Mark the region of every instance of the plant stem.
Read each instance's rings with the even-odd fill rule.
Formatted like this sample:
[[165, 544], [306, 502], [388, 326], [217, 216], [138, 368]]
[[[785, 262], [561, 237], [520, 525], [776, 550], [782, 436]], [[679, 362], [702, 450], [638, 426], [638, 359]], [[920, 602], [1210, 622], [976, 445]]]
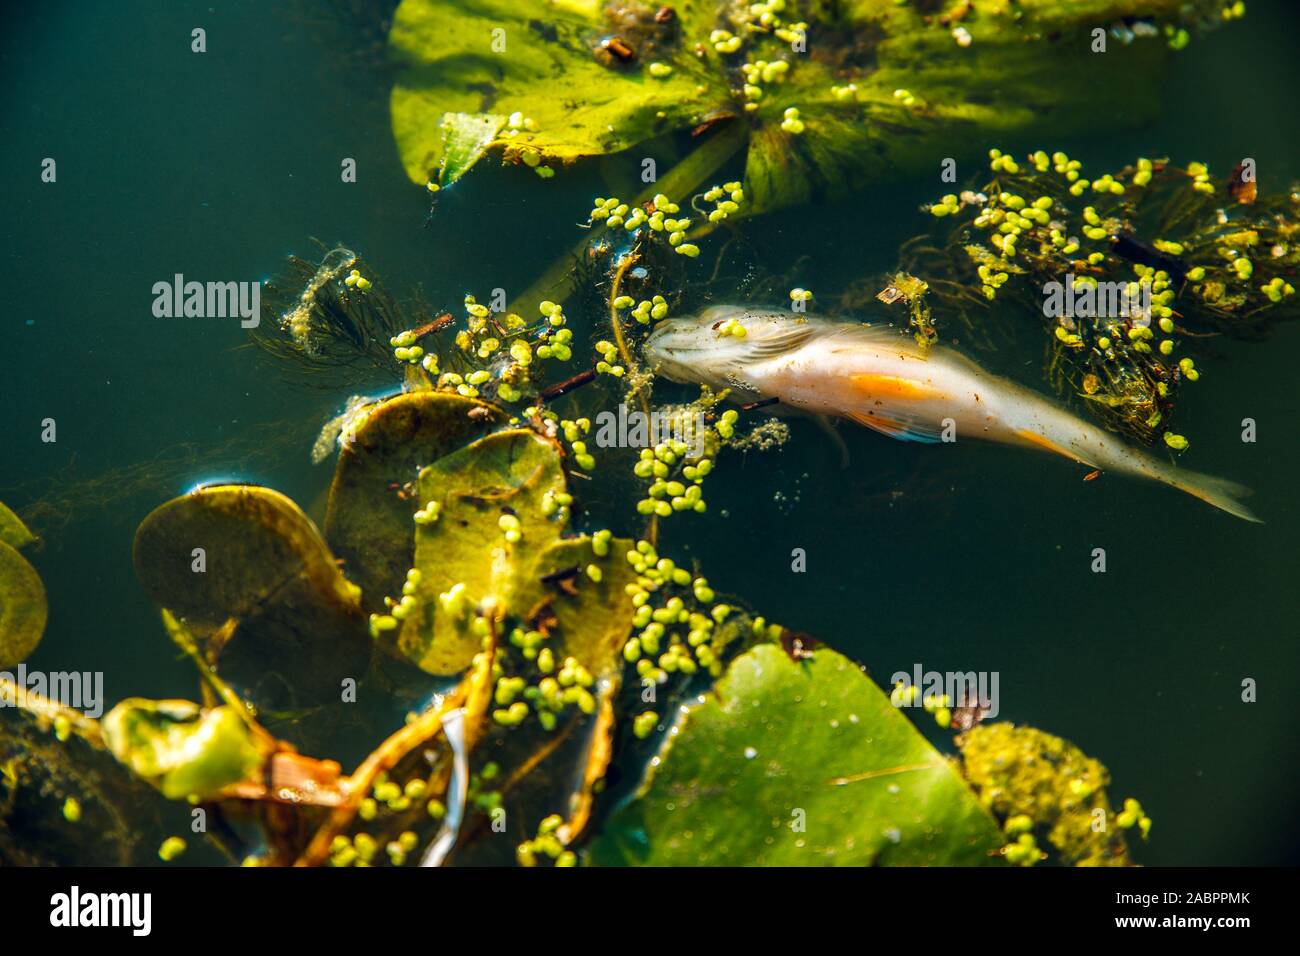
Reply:
[[[647, 186], [634, 201], [639, 204], [647, 201], [657, 193], [686, 195], [700, 185], [738, 151], [748, 138], [748, 125], [740, 120], [733, 120], [720, 127], [658, 181]], [[512, 305], [512, 309], [523, 314], [543, 300], [562, 302], [573, 290], [573, 259], [582, 255], [589, 239], [584, 238], [553, 263]]]

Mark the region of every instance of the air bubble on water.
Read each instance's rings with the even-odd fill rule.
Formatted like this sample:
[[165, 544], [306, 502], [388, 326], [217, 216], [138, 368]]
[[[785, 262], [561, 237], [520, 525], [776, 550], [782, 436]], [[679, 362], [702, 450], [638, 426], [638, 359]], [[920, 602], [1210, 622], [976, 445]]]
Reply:
[[748, 759], [753, 760], [757, 755], [757, 751], [754, 747], [750, 746], [744, 749], [744, 756]]

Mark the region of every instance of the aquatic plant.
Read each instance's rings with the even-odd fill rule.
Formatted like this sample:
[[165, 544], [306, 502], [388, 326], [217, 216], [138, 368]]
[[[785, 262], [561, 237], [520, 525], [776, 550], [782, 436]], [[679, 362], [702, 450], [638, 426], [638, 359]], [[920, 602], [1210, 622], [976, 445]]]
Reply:
[[[1063, 133], [1108, 104], [1122, 104], [1133, 120], [1154, 108], [1153, 88], [1166, 52], [1185, 45], [1190, 32], [1221, 23], [1220, 3], [1153, 0], [1141, 2], [1033, 0], [961, 3], [941, 11], [891, 0], [728, 2], [689, 2], [673, 4], [480, 0], [403, 0], [394, 17], [389, 44], [400, 71], [390, 101], [394, 136], [410, 179], [438, 190], [453, 184], [488, 151], [543, 176], [579, 159], [616, 153], [672, 131], [722, 128], [731, 152], [747, 145], [744, 177], [753, 196], [747, 215], [841, 193], [890, 172], [932, 162], [978, 131]], [[1056, 78], [1096, 66], [1096, 29], [1111, 40], [1105, 70], [1091, 70], [1089, 83], [1058, 83]], [[691, 191], [713, 171], [706, 167], [684, 188]]]
[[1196, 357], [1202, 340], [1218, 335], [1258, 338], [1276, 321], [1294, 318], [1300, 308], [1291, 280], [1300, 264], [1300, 189], [1260, 197], [1251, 168], [1241, 167], [1217, 181], [1202, 162], [1180, 167], [1165, 159], [1141, 158], [1119, 170], [1091, 178], [1081, 163], [1060, 152], [1035, 151], [1019, 161], [997, 149], [990, 150], [991, 177], [929, 205], [939, 234], [920, 237], [902, 250], [902, 267], [927, 282], [926, 300], [937, 324], [960, 322], [963, 331], [1005, 340], [1007, 324], [1033, 315], [1049, 336], [1048, 377], [1062, 394], [1081, 399], [1084, 407], [1114, 430], [1180, 452], [1189, 442], [1173, 428], [1180, 389], [1201, 376]]
[[35, 543], [36, 538], [12, 510], [0, 501], [0, 667], [7, 667], [23, 661], [35, 650], [43, 635], [48, 614], [46, 594], [39, 575], [18, 550]]
[[[448, 863], [775, 862], [1000, 862], [1004, 804], [980, 803], [956, 764], [927, 742], [891, 699], [845, 658], [716, 594], [705, 577], [661, 555], [653, 540], [658, 507], [643, 538], [571, 530], [582, 507], [571, 477], [593, 471], [580, 460], [585, 425], [544, 409], [545, 393], [528, 406], [490, 403], [443, 376], [408, 381], [409, 391], [368, 406], [343, 436], [322, 531], [288, 499], [269, 489], [246, 485], [211, 485], [162, 505], [141, 523], [135, 546], [136, 575], [162, 611], [165, 632], [199, 672], [200, 701], [123, 700], [99, 722], [0, 682], [20, 705], [0, 719], [23, 728], [0, 789], [0, 808], [24, 806], [21, 822], [0, 811], [5, 859], [61, 858], [63, 843], [33, 849], [24, 842], [49, 832], [28, 822], [31, 805], [44, 806], [66, 829], [111, 812], [131, 837], [120, 853], [178, 860], [188, 841], [159, 830], [165, 799], [204, 810], [207, 839], [244, 864], [437, 865]], [[696, 509], [712, 460], [738, 438], [738, 412], [719, 413], [707, 392], [697, 405], [711, 420], [699, 455], [670, 440], [635, 461], [636, 477], [652, 482], [647, 499], [675, 511]], [[63, 760], [102, 769], [109, 753], [111, 782], [42, 784]], [[344, 774], [338, 744], [343, 725], [364, 747], [353, 772]], [[947, 703], [929, 700], [925, 711], [943, 728], [953, 722]], [[76, 747], [67, 754], [39, 742], [42, 731]], [[562, 310], [541, 310], [552, 334]], [[150, 785], [158, 798], [142, 799], [134, 779]], [[794, 712], [803, 736], [787, 732]]]
[[[99, 722], [0, 680], [20, 706], [0, 714], [11, 734], [0, 759], [0, 850], [6, 859], [67, 858], [64, 842], [33, 848], [42, 811], [63, 832], [111, 816], [122, 856], [175, 860], [193, 851], [168, 817], [169, 806], [207, 813], [206, 841], [245, 865], [752, 863], [1127, 864], [1129, 836], [1152, 826], [1136, 799], [1112, 810], [1106, 769], [1065, 741], [1034, 729], [987, 722], [973, 703], [928, 696], [909, 720], [906, 688], [886, 692], [843, 655], [759, 614], [742, 595], [718, 594], [701, 568], [677, 564], [660, 532], [710, 508], [704, 488], [720, 457], [782, 442], [784, 425], [719, 407], [725, 391], [658, 404], [637, 344], [654, 323], [701, 302], [686, 275], [719, 224], [849, 190], [862, 180], [927, 162], [973, 131], [1067, 128], [1109, 101], [1142, 108], [1164, 52], [1219, 16], [1215, 3], [976, 2], [933, 13], [895, 2], [623, 4], [404, 0], [389, 40], [404, 69], [392, 93], [392, 122], [405, 167], [433, 202], [489, 153], [546, 181], [570, 163], [690, 129], [700, 142], [640, 194], [595, 197], [574, 260], [566, 257], [513, 303], [482, 303], [471, 293], [443, 309], [392, 297], [378, 271], [344, 246], [291, 262], [267, 292], [281, 320], [258, 329], [256, 342], [296, 378], [330, 388], [380, 374], [399, 393], [353, 400], [322, 432], [312, 457], [338, 457], [320, 528], [288, 497], [257, 485], [211, 484], [159, 506], [137, 530], [134, 566], [170, 641], [198, 672], [196, 701], [126, 698]], [[1174, 386], [1199, 374], [1182, 349], [1193, 313], [1232, 331], [1257, 330], [1292, 304], [1291, 206], [1232, 188], [1245, 213], [1219, 214], [1225, 198], [1204, 168], [1148, 161], [1090, 181], [1068, 157], [993, 154], [991, 183], [942, 198], [927, 211], [952, 234], [934, 246], [912, 245], [881, 298], [904, 306], [919, 343], [935, 342], [956, 313], [978, 328], [977, 312], [1069, 267], [1150, 287], [1157, 308], [1122, 330], [1051, 324], [1055, 374], [1073, 382], [1115, 426], [1179, 447], [1168, 427]], [[604, 451], [595, 417], [620, 402], [701, 428], [698, 444], [668, 436], [634, 452]], [[31, 654], [37, 605], [25, 565], [6, 557], [17, 519], [0, 510], [0, 614], [25, 620], [3, 649], [16, 662]], [[1119, 45], [1103, 83], [1045, 82], [1085, 60], [1097, 26]], [[608, 327], [585, 340], [568, 319], [594, 302]], [[729, 182], [714, 172], [744, 147], [745, 175]], [[802, 306], [812, 293], [771, 275], [769, 285]], [[617, 520], [596, 526], [588, 504], [615, 501]], [[731, 318], [718, 334], [746, 338], [745, 322]]]

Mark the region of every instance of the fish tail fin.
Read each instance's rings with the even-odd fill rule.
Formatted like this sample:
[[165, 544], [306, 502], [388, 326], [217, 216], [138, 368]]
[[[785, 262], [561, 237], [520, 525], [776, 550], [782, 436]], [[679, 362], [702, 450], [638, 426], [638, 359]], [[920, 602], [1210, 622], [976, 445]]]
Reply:
[[1170, 468], [1162, 471], [1162, 480], [1169, 485], [1196, 497], [1217, 508], [1242, 519], [1256, 523], [1263, 523], [1261, 519], [1239, 499], [1252, 495], [1252, 489], [1231, 480], [1196, 472]]

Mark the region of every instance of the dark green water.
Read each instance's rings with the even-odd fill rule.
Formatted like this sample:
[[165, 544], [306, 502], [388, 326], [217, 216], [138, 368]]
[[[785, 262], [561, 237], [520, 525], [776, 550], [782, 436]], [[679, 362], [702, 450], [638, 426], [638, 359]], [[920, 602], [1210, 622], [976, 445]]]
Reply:
[[[274, 486], [307, 506], [325, 489], [330, 473], [307, 459], [314, 433], [352, 391], [379, 390], [380, 380], [331, 394], [292, 388], [247, 349], [237, 321], [154, 319], [150, 287], [178, 272], [199, 280], [264, 279], [314, 238], [355, 248], [398, 290], [420, 282], [430, 303], [455, 306], [466, 292], [520, 291], [575, 237], [592, 195], [605, 194], [596, 165], [558, 176], [543, 190], [516, 170], [481, 169], [445, 197], [433, 226], [424, 229], [424, 193], [404, 178], [389, 131], [378, 35], [289, 4], [49, 4], [11, 16], [0, 63], [8, 102], [2, 118], [8, 305], [0, 325], [0, 371], [6, 411], [0, 418], [0, 497], [23, 514], [40, 501], [45, 548], [33, 558], [50, 594], [51, 624], [31, 668], [105, 671], [106, 698], [193, 696], [194, 677], [173, 653], [130, 568], [134, 527], [155, 505], [205, 479], [233, 476]], [[1183, 464], [1251, 484], [1264, 526], [1241, 523], [1168, 489], [1110, 478], [1083, 484], [1079, 468], [993, 446], [936, 451], [845, 429], [853, 465], [841, 471], [837, 450], [813, 426], [795, 424], [793, 441], [778, 454], [725, 457], [713, 482], [711, 514], [669, 524], [668, 550], [698, 558], [718, 589], [748, 595], [769, 617], [818, 636], [864, 662], [879, 679], [910, 668], [999, 671], [1002, 715], [1070, 738], [1111, 768], [1114, 797], [1138, 796], [1156, 824], [1138, 859], [1149, 864], [1249, 864], [1295, 862], [1297, 643], [1294, 353], [1300, 329], [1285, 327], [1264, 344], [1222, 343], [1197, 356], [1202, 387], [1185, 390], [1182, 427], [1195, 441]], [[1207, 160], [1217, 172], [1254, 156], [1264, 190], [1279, 190], [1300, 173], [1293, 96], [1299, 80], [1289, 5], [1253, 2], [1246, 21], [1195, 44], [1173, 63], [1160, 120], [1138, 129], [1103, 126], [1073, 141], [986, 144], [1064, 150], [1094, 168], [1113, 168], [1139, 155]], [[778, 271], [807, 255], [797, 283], [830, 294], [858, 275], [893, 267], [897, 245], [924, 226], [915, 207], [945, 190], [929, 176], [864, 189], [852, 203], [796, 211], [755, 224], [765, 265]], [[192, 55], [188, 35], [196, 25], [207, 29], [209, 53]], [[40, 161], [58, 160], [58, 184], [40, 183]], [[342, 158], [357, 159], [359, 182], [339, 182]], [[1240, 702], [1242, 679], [1259, 681], [1259, 702]], [[1259, 442], [1241, 443], [1240, 421], [1257, 419]], [[1107, 549], [1107, 574], [1089, 572], [1093, 548]], [[808, 573], [791, 573], [790, 551], [807, 549]], [[44, 418], [57, 420], [57, 443], [40, 442]], [[1036, 351], [1019, 376], [1040, 385]]]

